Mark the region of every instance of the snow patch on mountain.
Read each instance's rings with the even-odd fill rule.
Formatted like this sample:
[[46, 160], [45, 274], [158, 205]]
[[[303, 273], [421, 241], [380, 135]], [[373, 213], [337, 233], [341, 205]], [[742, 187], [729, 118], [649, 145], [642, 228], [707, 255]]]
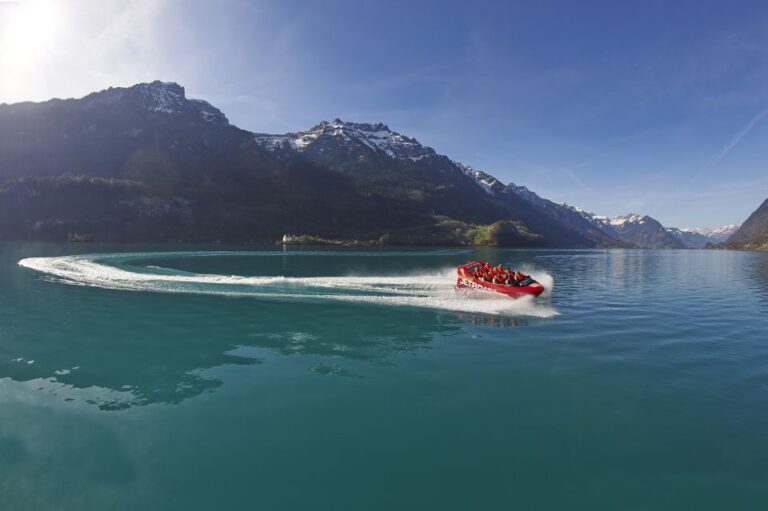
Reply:
[[[308, 130], [288, 133], [283, 135], [263, 134], [254, 134], [254, 141], [271, 151], [290, 149], [301, 152], [309, 150], [321, 139], [334, 138], [345, 144], [359, 143], [374, 151], [396, 159], [408, 159], [415, 163], [426, 159], [441, 157], [432, 148], [424, 146], [415, 139], [391, 130], [387, 125], [380, 123], [363, 123], [345, 122], [339, 119], [331, 121], [323, 121]], [[508, 186], [493, 176], [461, 162], [448, 160], [455, 169], [474, 180], [478, 186], [492, 196], [508, 190], [519, 195], [530, 202], [541, 204], [543, 199], [525, 187], [512, 184]]]
[[[611, 218], [593, 213], [567, 204], [556, 204], [543, 198], [525, 186], [510, 183], [506, 185], [492, 175], [461, 162], [448, 159], [436, 153], [432, 148], [424, 146], [415, 139], [391, 130], [387, 125], [380, 123], [354, 123], [335, 119], [331, 121], [323, 121], [310, 129], [281, 135], [263, 134], [254, 134], [254, 140], [270, 151], [293, 150], [300, 152], [315, 151], [322, 153], [330, 148], [346, 148], [350, 151], [370, 150], [380, 155], [395, 159], [409, 160], [416, 163], [429, 158], [443, 158], [451, 168], [445, 170], [457, 171], [472, 179], [480, 188], [490, 195], [502, 198], [514, 195], [537, 207], [545, 214], [551, 214], [559, 220], [563, 212], [557, 208], [563, 208], [578, 215], [609, 238], [639, 245], [657, 248], [679, 248], [683, 245], [699, 247], [705, 244], [700, 234], [672, 228], [668, 229], [649, 216], [632, 213]], [[582, 220], [571, 219], [572, 225], [577, 225]]]
[[513, 193], [525, 200], [535, 205], [542, 207], [546, 207], [547, 201], [534, 192], [524, 186], [513, 183], [505, 185], [495, 177], [485, 172], [478, 170], [471, 166], [457, 161], [453, 161], [454, 165], [466, 175], [474, 180], [483, 189], [488, 193], [492, 195], [496, 195], [505, 191]]
[[95, 106], [125, 102], [136, 104], [143, 110], [154, 113], [170, 115], [192, 114], [209, 123], [225, 125], [229, 124], [228, 120], [222, 112], [207, 102], [199, 99], [186, 99], [185, 88], [174, 82], [167, 82], [156, 81], [149, 83], [142, 83], [126, 88], [119, 87], [111, 88], [88, 95], [84, 99], [88, 104]]
[[728, 224], [728, 225], [712, 227], [700, 228], [681, 228], [682, 231], [687, 232], [693, 232], [704, 235], [710, 235], [729, 234], [733, 232], [739, 228], [739, 224]]
[[728, 224], [728, 225], [700, 228], [681, 228], [681, 232], [699, 234], [708, 238], [714, 242], [720, 242], [724, 241], [740, 228], [740, 224]]
[[390, 157], [407, 159], [417, 161], [438, 155], [433, 149], [422, 145], [415, 139], [401, 134], [390, 129], [387, 125], [380, 123], [364, 123], [344, 122], [340, 118], [332, 121], [323, 121], [308, 130], [289, 133], [284, 135], [254, 134], [255, 141], [267, 149], [274, 150], [285, 148], [289, 148], [299, 151], [304, 151], [311, 147], [315, 142], [324, 137], [332, 137], [346, 143], [359, 143], [374, 151], [383, 153]]
[[617, 233], [612, 225], [612, 219], [606, 216], [593, 213], [585, 210], [576, 206], [570, 205], [563, 202], [562, 206], [577, 213], [588, 221], [593, 225], [602, 231], [614, 237], [617, 237]]
[[531, 203], [542, 207], [546, 207], [546, 200], [541, 197], [537, 194], [526, 187], [521, 185], [517, 185], [511, 182], [507, 187], [508, 190], [516, 194]]
[[645, 223], [648, 217], [640, 215], [633, 213], [627, 215], [617, 216], [610, 220], [610, 224], [615, 227], [622, 226], [628, 223], [641, 224]]
[[199, 109], [199, 113], [205, 122], [216, 124], [229, 124], [228, 120], [224, 114], [219, 110], [206, 101], [197, 99], [192, 99], [188, 101]]
[[185, 93], [184, 88], [175, 83], [157, 82], [146, 84], [141, 84], [137, 87], [146, 98], [146, 102], [149, 110], [162, 113], [179, 113], [183, 108], [185, 99]]
[[498, 192], [504, 186], [498, 179], [491, 175], [472, 167], [472, 166], [456, 161], [451, 162], [463, 173], [474, 180], [483, 190], [492, 195]]

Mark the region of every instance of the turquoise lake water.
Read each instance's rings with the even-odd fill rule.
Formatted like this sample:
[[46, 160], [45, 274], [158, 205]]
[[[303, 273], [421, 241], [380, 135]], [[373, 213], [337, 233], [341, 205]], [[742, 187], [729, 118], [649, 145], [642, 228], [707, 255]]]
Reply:
[[[419, 249], [397, 250], [301, 250], [77, 244], [3, 244], [0, 257], [0, 509], [110, 510], [155, 509], [348, 509], [529, 510], [768, 509], [768, 254], [721, 251], [588, 251]], [[539, 299], [520, 301], [454, 292], [456, 265], [480, 258], [524, 269], [554, 289]]]

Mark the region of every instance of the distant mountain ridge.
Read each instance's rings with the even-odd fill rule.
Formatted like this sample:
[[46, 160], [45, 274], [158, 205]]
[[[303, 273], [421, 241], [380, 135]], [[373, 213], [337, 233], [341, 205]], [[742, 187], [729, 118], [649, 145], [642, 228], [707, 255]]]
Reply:
[[401, 176], [407, 181], [413, 174], [431, 171], [453, 180], [467, 192], [467, 183], [459, 179], [460, 175], [468, 177], [486, 194], [484, 198], [475, 197], [477, 204], [495, 204], [513, 218], [520, 220], [535, 231], [543, 233], [545, 237], [555, 237], [568, 246], [627, 246], [624, 242], [606, 235], [566, 208], [540, 197], [526, 188], [512, 183], [505, 185], [494, 176], [439, 154], [433, 149], [419, 143], [416, 139], [397, 133], [384, 124], [354, 123], [336, 119], [330, 122], [324, 121], [308, 130], [278, 135], [254, 134], [255, 140], [264, 147], [278, 155], [298, 153], [316, 162], [352, 175], [380, 173], [381, 167], [391, 163], [411, 169], [408, 176]]
[[680, 229], [686, 233], [692, 233], [701, 235], [707, 238], [711, 241], [718, 242], [726, 241], [734, 233], [740, 228], [740, 224], [726, 224], [728, 225], [704, 228], [686, 228]]
[[649, 216], [633, 213], [617, 216], [611, 219], [581, 211], [582, 215], [590, 219], [605, 232], [636, 246], [644, 248], [691, 248], [672, 232], [655, 219]]
[[595, 214], [573, 206], [565, 205], [578, 213], [609, 235], [642, 248], [691, 248], [696, 249], [703, 248], [709, 243], [718, 243], [738, 226], [732, 225], [717, 227], [692, 229], [688, 228], [681, 229], [673, 227], [665, 227], [657, 220], [650, 216], [632, 213], [611, 218]]
[[285, 232], [340, 239], [378, 240], [383, 243], [482, 244], [514, 246], [611, 247], [648, 246], [667, 249], [688, 246], [650, 217], [631, 217], [620, 223], [544, 199], [524, 186], [502, 182], [490, 174], [454, 160], [381, 123], [322, 121], [308, 130], [278, 135], [252, 133], [232, 125], [221, 111], [205, 101], [187, 98], [183, 87], [175, 83], [159, 81], [92, 93], [82, 98], [0, 106], [0, 239], [67, 239], [137, 240], [246, 241], [277, 239]]

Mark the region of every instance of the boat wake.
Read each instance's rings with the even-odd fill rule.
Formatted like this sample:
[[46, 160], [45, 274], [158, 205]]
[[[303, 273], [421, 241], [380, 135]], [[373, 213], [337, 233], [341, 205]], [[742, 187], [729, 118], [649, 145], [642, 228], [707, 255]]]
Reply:
[[[552, 317], [558, 314], [545, 299], [553, 287], [553, 278], [545, 273], [528, 270], [546, 289], [543, 300], [525, 296], [515, 300], [489, 292], [457, 292], [455, 287], [456, 273], [453, 267], [433, 272], [393, 276], [388, 275], [306, 277], [221, 275], [217, 274], [192, 273], [156, 265], [146, 266], [135, 264], [143, 259], [155, 260], [172, 256], [202, 256], [258, 254], [254, 256], [277, 255], [275, 253], [199, 252], [195, 253], [175, 253], [106, 254], [29, 258], [19, 261], [19, 265], [45, 274], [49, 280], [61, 283], [114, 290], [235, 296], [243, 296], [266, 299], [311, 302], [330, 301], [379, 305], [417, 307], [471, 313], [517, 316]], [[338, 256], [338, 253], [319, 252], [313, 255]]]

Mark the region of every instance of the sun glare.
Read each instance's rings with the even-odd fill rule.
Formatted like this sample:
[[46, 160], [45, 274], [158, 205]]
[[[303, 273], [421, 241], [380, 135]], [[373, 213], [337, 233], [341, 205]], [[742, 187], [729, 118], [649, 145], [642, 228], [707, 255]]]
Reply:
[[19, 0], [5, 4], [3, 8], [0, 30], [0, 40], [2, 44], [0, 51], [0, 71], [4, 74], [17, 75], [28, 69], [40, 65], [42, 58], [52, 50], [60, 24], [60, 10], [55, 0]]

